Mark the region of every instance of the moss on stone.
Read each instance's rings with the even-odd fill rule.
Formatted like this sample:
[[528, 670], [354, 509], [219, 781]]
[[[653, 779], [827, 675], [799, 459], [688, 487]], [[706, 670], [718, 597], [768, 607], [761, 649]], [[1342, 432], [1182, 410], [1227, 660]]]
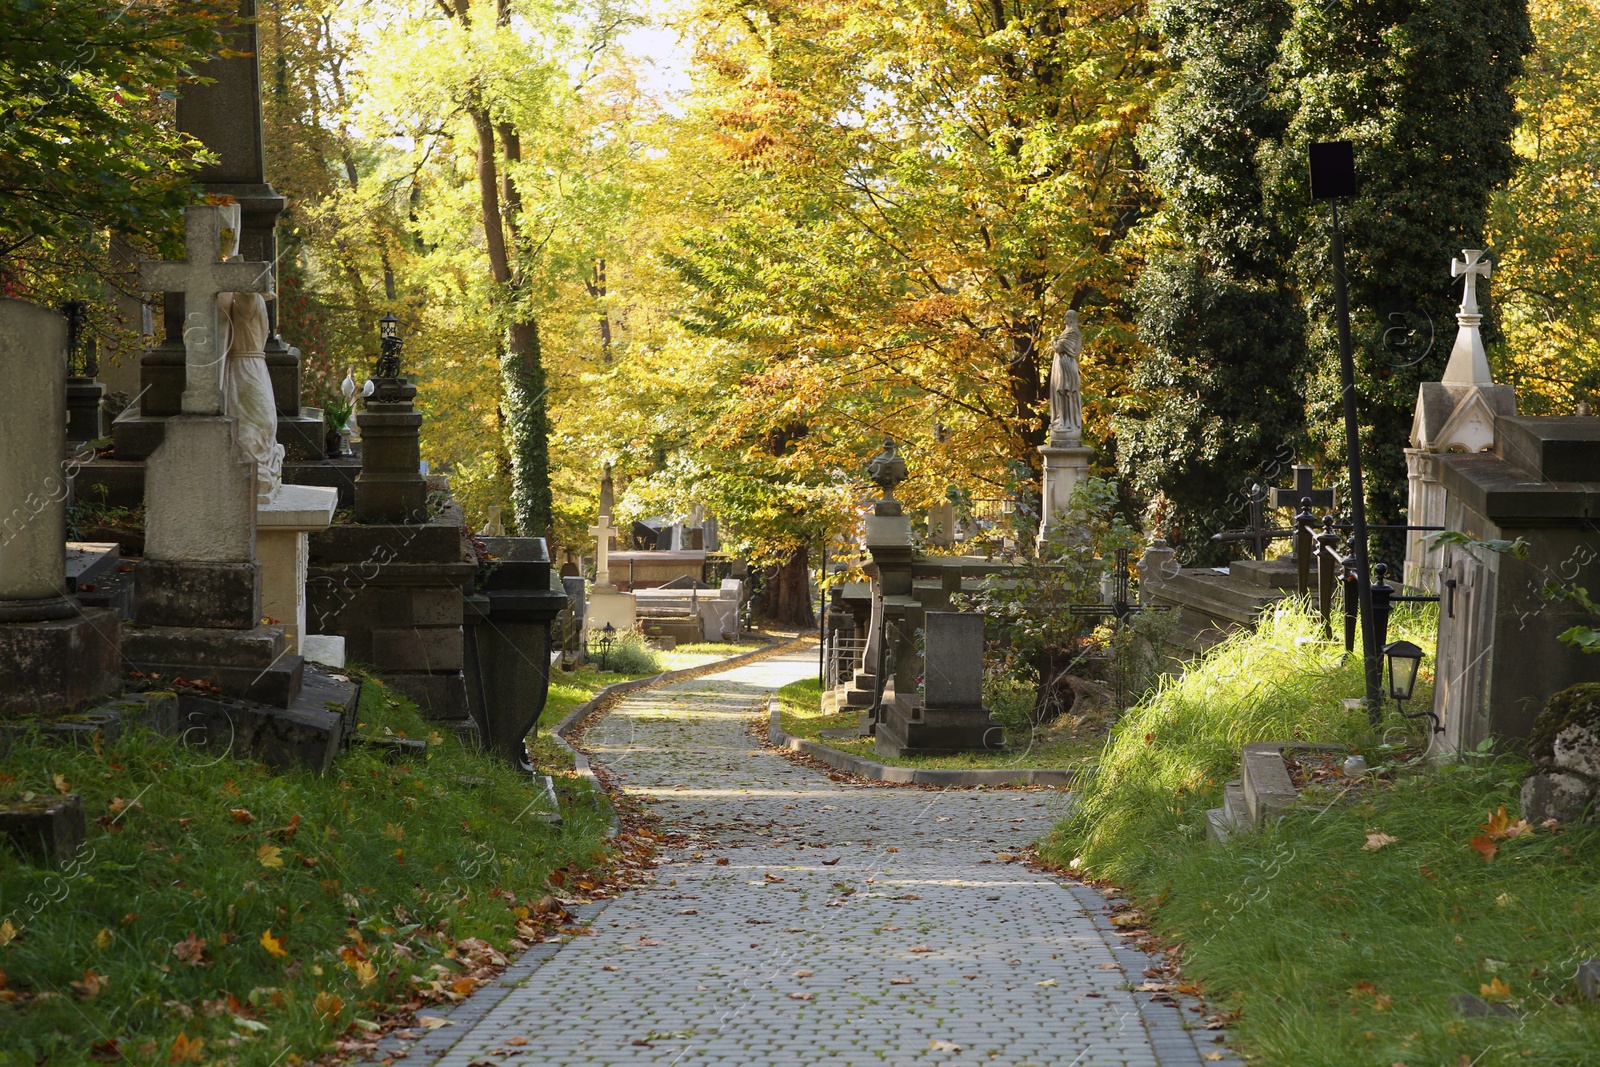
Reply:
[[1583, 725], [1600, 733], [1600, 683], [1581, 683], [1552, 695], [1543, 710], [1536, 719], [1528, 743], [1528, 756], [1537, 766], [1548, 768], [1553, 766], [1555, 739], [1567, 728], [1574, 725]]

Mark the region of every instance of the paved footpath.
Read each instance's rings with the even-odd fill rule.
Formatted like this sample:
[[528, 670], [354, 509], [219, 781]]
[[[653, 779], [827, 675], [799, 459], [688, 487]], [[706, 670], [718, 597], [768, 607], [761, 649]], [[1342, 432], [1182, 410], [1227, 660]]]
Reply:
[[1068, 795], [1053, 791], [924, 790], [843, 784], [761, 748], [747, 732], [755, 704], [773, 689], [815, 671], [815, 652], [785, 655], [627, 697], [586, 735], [585, 746], [622, 788], [649, 799], [671, 833], [656, 879], [595, 910], [592, 935], [534, 948], [495, 988], [485, 989], [455, 1010], [455, 1026], [435, 1031], [411, 1051], [405, 1065], [641, 1065], [764, 1067], [860, 1064], [1143, 1065], [1203, 1064], [1215, 1034], [1180, 1030], [1181, 1011], [1130, 991], [1128, 967], [1143, 967], [1145, 958], [1109, 942], [1088, 912], [1098, 895], [996, 858], [1036, 840], [1060, 817]]

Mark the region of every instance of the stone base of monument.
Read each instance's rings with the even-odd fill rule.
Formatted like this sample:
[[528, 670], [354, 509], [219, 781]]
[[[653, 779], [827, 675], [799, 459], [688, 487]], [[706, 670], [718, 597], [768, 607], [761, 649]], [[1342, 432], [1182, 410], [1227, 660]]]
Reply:
[[920, 702], [886, 692], [881, 717], [875, 732], [875, 749], [879, 755], [898, 757], [947, 754], [959, 752], [994, 750], [1004, 746], [1004, 729], [984, 707], [928, 709]]
[[635, 597], [630, 593], [607, 591], [592, 588], [587, 599], [584, 626], [589, 631], [604, 630], [608, 622], [618, 631], [635, 629], [639, 622]]
[[135, 621], [142, 627], [203, 627], [238, 630], [252, 629], [260, 623], [254, 608], [260, 604], [260, 567], [256, 562], [218, 562], [158, 560], [146, 558], [135, 571]]
[[97, 702], [121, 688], [123, 665], [118, 653], [120, 621], [115, 612], [87, 608], [70, 618], [32, 622], [0, 623], [0, 714], [46, 714], [75, 711]]
[[[155, 415], [130, 412], [121, 416], [112, 424], [111, 433], [117, 459], [121, 461], [141, 461], [152, 455], [164, 440], [167, 415]], [[289, 460], [318, 460], [324, 456], [324, 422], [320, 409], [308, 408], [298, 415], [279, 415], [277, 437]]]
[[415, 702], [426, 716], [474, 734], [464, 674], [463, 597], [475, 582], [476, 564], [463, 557], [460, 514], [452, 509], [439, 519], [419, 524], [344, 524], [311, 534], [309, 541], [307, 628], [318, 633], [344, 637], [347, 660], [373, 667], [395, 689]]
[[[74, 461], [74, 493], [80, 502], [115, 508], [137, 508], [144, 503], [145, 467], [143, 459], [126, 459], [119, 451], [113, 457]], [[358, 455], [350, 457], [301, 459], [287, 458], [283, 466], [283, 483], [333, 488], [339, 491], [339, 508], [354, 508], [356, 478], [361, 468], [361, 461]]]
[[130, 627], [123, 632], [122, 658], [134, 670], [166, 681], [179, 677], [216, 686], [223, 695], [247, 699], [282, 708], [290, 707], [301, 691], [303, 659], [292, 651], [284, 627], [260, 625], [248, 630], [175, 626]]

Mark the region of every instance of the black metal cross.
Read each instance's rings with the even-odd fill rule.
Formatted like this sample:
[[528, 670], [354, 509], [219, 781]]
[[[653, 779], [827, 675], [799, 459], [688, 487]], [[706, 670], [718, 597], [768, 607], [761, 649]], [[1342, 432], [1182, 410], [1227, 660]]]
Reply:
[[1215, 542], [1243, 541], [1249, 544], [1256, 560], [1264, 559], [1267, 546], [1274, 539], [1292, 535], [1294, 531], [1290, 529], [1269, 528], [1265, 525], [1263, 504], [1266, 499], [1266, 493], [1259, 484], [1252, 484], [1249, 497], [1249, 526], [1242, 531], [1222, 532], [1213, 535], [1211, 540]]
[[1128, 550], [1118, 548], [1116, 555], [1114, 592], [1110, 603], [1075, 605], [1069, 605], [1069, 614], [1076, 616], [1094, 617], [1110, 615], [1119, 623], [1127, 617], [1147, 610], [1160, 611], [1171, 611], [1170, 605], [1143, 605], [1132, 602], [1129, 597], [1128, 564]]
[[1308, 499], [1311, 507], [1331, 509], [1335, 506], [1335, 491], [1330, 488], [1313, 488], [1313, 468], [1308, 464], [1293, 464], [1294, 485], [1284, 488], [1275, 487], [1270, 490], [1270, 503], [1273, 508], [1287, 507], [1297, 509]]

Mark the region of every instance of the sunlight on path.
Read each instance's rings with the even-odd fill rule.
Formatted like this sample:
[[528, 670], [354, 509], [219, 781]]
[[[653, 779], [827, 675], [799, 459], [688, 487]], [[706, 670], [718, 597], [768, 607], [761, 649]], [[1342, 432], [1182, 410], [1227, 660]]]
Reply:
[[465, 1019], [454, 1048], [432, 1063], [445, 1067], [476, 1065], [803, 1065], [834, 1064], [1161, 1065], [1202, 1063], [1193, 1045], [1158, 1058], [1114, 953], [1067, 888], [1043, 875], [995, 859], [1040, 837], [1060, 815], [1068, 795], [1050, 791], [941, 791], [850, 786], [761, 749], [747, 732], [754, 705], [772, 689], [815, 671], [815, 654], [797, 653], [628, 697], [587, 734], [586, 746], [622, 788], [648, 798], [674, 836], [653, 882], [627, 893], [599, 913], [592, 930], [553, 954], [474, 1023]]

